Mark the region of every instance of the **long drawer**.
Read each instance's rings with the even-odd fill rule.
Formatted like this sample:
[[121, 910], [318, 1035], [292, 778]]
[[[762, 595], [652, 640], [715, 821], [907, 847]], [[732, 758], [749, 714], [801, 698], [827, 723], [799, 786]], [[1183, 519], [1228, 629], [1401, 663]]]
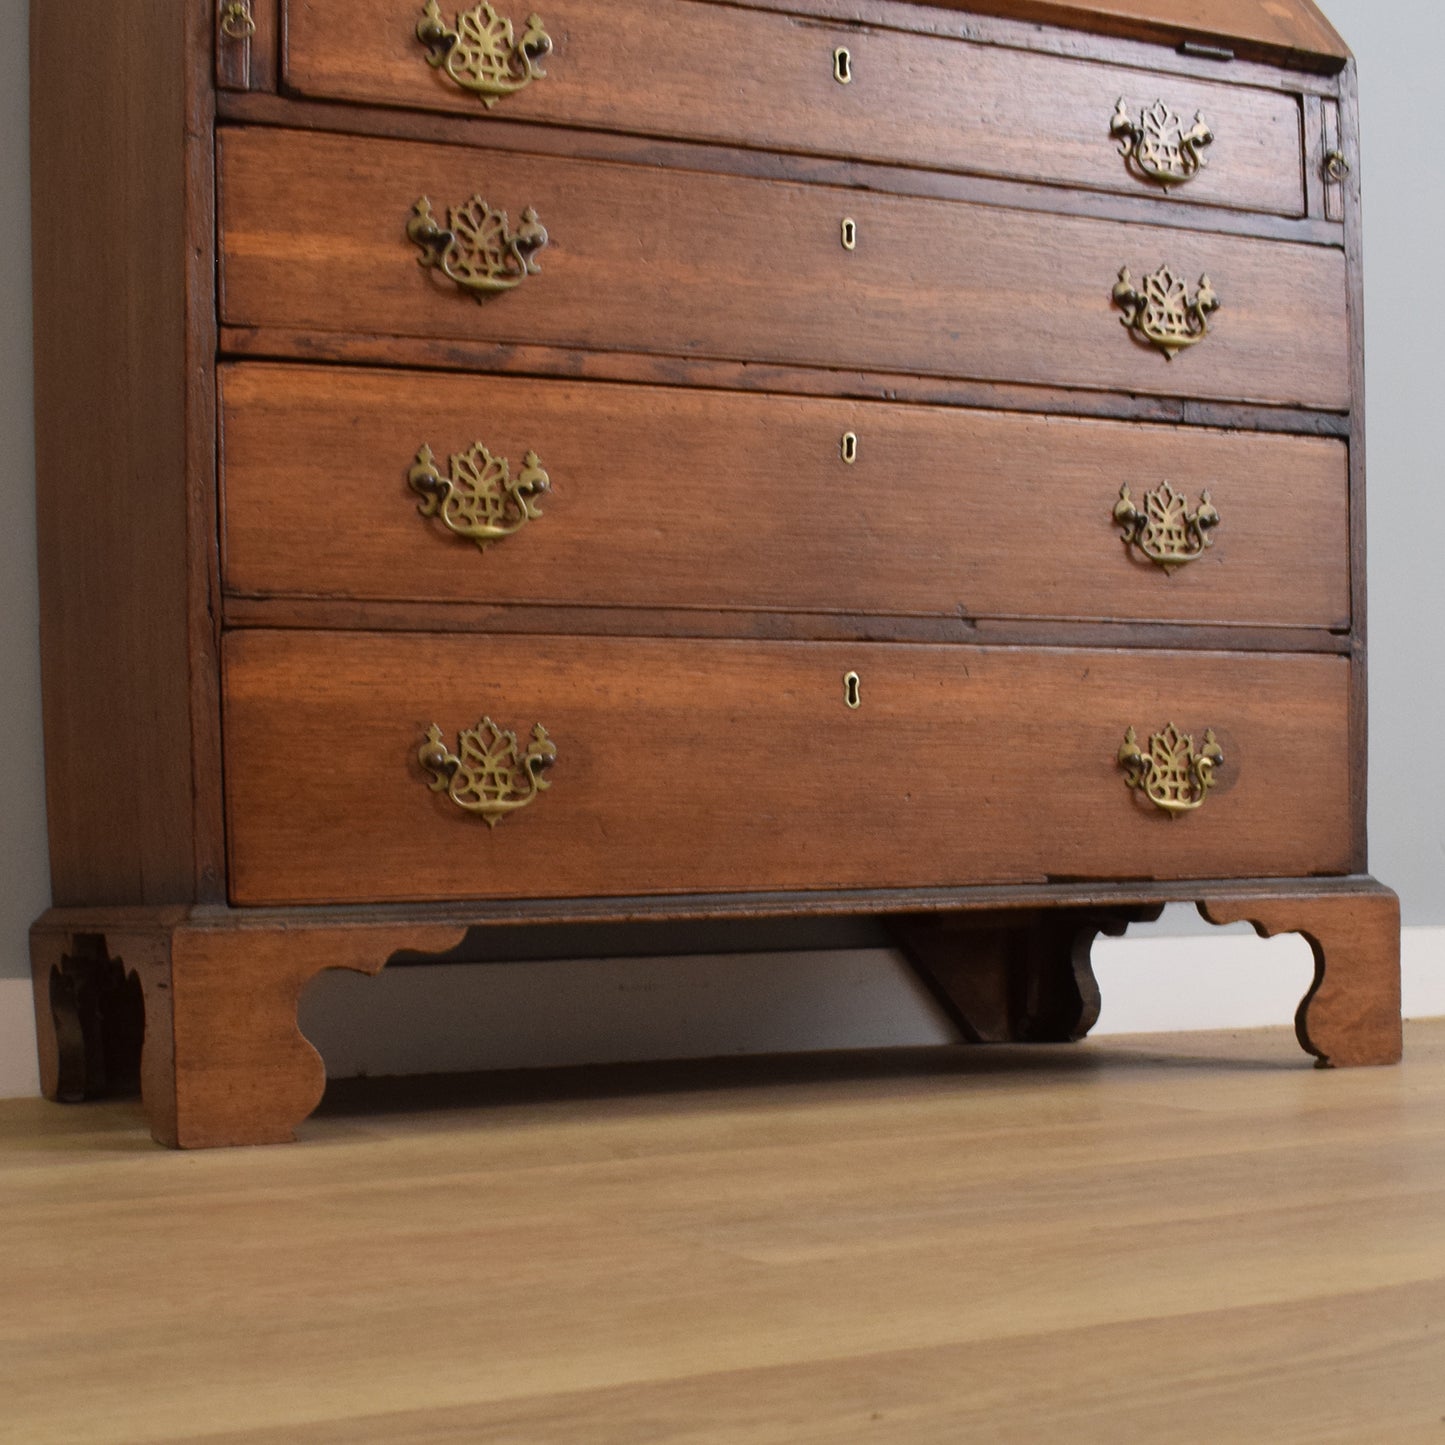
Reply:
[[[225, 779], [232, 902], [263, 904], [946, 885], [1048, 878], [1170, 878], [1343, 873], [1352, 867], [1347, 661], [1329, 657], [641, 639], [579, 639], [254, 631], [228, 634], [223, 649]], [[1169, 813], [1130, 782], [1118, 755], [1127, 738], [1156, 760], [1155, 781], [1193, 775], [1170, 723], [1192, 740], [1196, 757], [1213, 745], [1224, 755], [1197, 810]], [[516, 733], [515, 750], [483, 723]], [[514, 805], [488, 825], [499, 801]]]
[[[1340, 441], [928, 407], [577, 382], [242, 363], [221, 368], [225, 588], [238, 595], [1019, 617], [1044, 617], [1343, 627], [1349, 625], [1346, 446]], [[1124, 487], [1143, 522], [1130, 527], [1115, 516]], [[1205, 492], [1219, 525], [1198, 525]]]
[[[728, 176], [401, 142], [242, 128], [220, 137], [221, 319], [228, 326], [301, 332], [293, 345], [310, 347], [309, 333], [554, 346], [802, 364], [1345, 409], [1350, 387], [1343, 251], [1324, 247]], [[407, 238], [416, 205], [427, 197], [437, 225], [474, 199], [478, 243], [446, 259], [450, 269], [517, 283], [480, 301], [424, 260], [438, 253]], [[1201, 312], [1212, 332], [1170, 358], [1120, 323], [1151, 309], [1187, 328], [1206, 273], [1219, 309]], [[1156, 287], [1152, 306], [1120, 306], [1114, 293], [1125, 269], [1136, 298]], [[480, 204], [508, 213], [506, 227]], [[538, 224], [550, 240], [535, 251]]]
[[[1303, 213], [1300, 104], [1287, 94], [942, 37], [873, 29], [689, 0], [548, 0], [530, 66], [521, 48], [528, 33], [527, 10], [497, 7], [514, 21], [510, 45], [498, 31], [458, 25], [458, 13], [479, 8], [444, 0], [437, 21], [458, 40], [425, 46], [416, 33], [424, 10], [419, 0], [351, 0], [345, 7], [294, 0], [287, 5], [284, 81], [297, 94], [347, 101], [558, 123], [1026, 179], [1128, 193], [1162, 194], [1161, 173], [1178, 199], [1292, 215]], [[1121, 103], [1153, 171], [1120, 151], [1129, 133], [1116, 127]], [[1200, 137], [1181, 149], [1181, 135]]]

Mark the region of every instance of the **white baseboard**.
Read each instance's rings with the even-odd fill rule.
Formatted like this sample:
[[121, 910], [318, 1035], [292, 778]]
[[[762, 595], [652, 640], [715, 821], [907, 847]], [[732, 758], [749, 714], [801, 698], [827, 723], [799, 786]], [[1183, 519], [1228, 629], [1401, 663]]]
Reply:
[[30, 979], [0, 979], [0, 1098], [32, 1097], [39, 1092], [39, 1073], [35, 1045], [35, 1020]]
[[[686, 958], [623, 959], [394, 969], [374, 979], [338, 971], [321, 976], [303, 999], [303, 1029], [323, 1053], [332, 1077], [573, 1064], [947, 1042], [949, 1025], [897, 955], [882, 949], [794, 954], [752, 954]], [[1100, 940], [1093, 955], [1105, 1003], [1096, 1034], [1250, 1028], [1288, 1022], [1313, 973], [1308, 945], [1296, 935], [1262, 941], [1243, 931], [1180, 937], [1142, 933], [1134, 938]], [[32, 1096], [38, 1089], [29, 981], [0, 979], [0, 1098]], [[1403, 1000], [1406, 1017], [1445, 1016], [1445, 927], [1406, 928], [1402, 941]]]

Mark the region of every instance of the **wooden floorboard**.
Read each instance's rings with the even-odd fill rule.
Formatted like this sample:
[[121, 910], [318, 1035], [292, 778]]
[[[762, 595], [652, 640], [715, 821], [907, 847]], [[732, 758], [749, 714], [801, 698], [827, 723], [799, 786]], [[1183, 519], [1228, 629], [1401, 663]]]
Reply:
[[299, 1445], [464, 1441], [485, 1445], [850, 1445], [855, 1442], [1428, 1442], [1445, 1445], [1445, 1020], [1408, 1026], [1403, 1067], [1316, 1072], [1284, 1031], [1105, 1040], [1056, 1049], [934, 1049], [335, 1085], [298, 1146], [177, 1155], [150, 1145], [135, 1104], [0, 1103], [0, 1442], [197, 1441]]

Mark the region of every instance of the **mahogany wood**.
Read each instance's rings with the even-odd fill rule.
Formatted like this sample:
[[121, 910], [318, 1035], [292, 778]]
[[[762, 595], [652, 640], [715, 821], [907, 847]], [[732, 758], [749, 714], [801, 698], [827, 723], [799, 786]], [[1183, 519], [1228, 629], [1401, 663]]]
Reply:
[[[1159, 620], [1347, 628], [1347, 453], [1337, 441], [1167, 430], [1089, 421], [697, 391], [241, 364], [222, 371], [225, 588], [240, 595], [838, 612]], [[433, 447], [439, 468], [480, 439], [517, 474], [527, 451], [537, 450], [552, 482], [539, 518], [485, 552], [422, 516], [404, 477], [422, 443]], [[1112, 513], [1124, 482], [1137, 504], [1166, 478], [1194, 507], [1206, 489], [1226, 519], [1206, 554], [1170, 575], [1124, 544]], [[856, 461], [843, 461], [843, 434], [857, 437]]]
[[1162, 904], [1115, 911], [1021, 910], [914, 916], [893, 921], [894, 939], [967, 1041], [978, 1043], [1027, 1042], [1071, 1042], [1083, 1038], [1098, 1020], [1102, 1000], [1089, 958], [1093, 942], [1100, 933], [1121, 937], [1131, 922], [1157, 919]]
[[[1083, 935], [1181, 899], [1311, 937], [1320, 973], [1298, 1024], [1304, 1047], [1335, 1063], [1384, 1061], [1398, 1053], [1398, 914], [1365, 870], [1362, 369], [1354, 68], [1308, 0], [984, 0], [929, 6], [894, 0], [671, 0], [668, 12], [558, 0], [554, 75], [483, 117], [455, 103], [412, 39], [418, 5], [252, 0], [259, 31], [241, 58], [216, 55], [214, 7], [148, 0], [103, 15], [76, 0], [49, 0], [32, 15], [38, 407], [47, 751], [57, 901], [32, 934], [38, 1037], [48, 1093], [95, 1093], [135, 1067], [135, 990], [145, 1005], [142, 1083], [156, 1138], [188, 1145], [285, 1139], [321, 1094], [321, 1065], [296, 1028], [297, 993], [324, 966], [376, 971], [398, 950], [441, 952], [487, 924], [900, 914], [931, 985], [975, 1037], [1073, 1037], [1097, 1005]], [[484, 557], [416, 517], [403, 472], [423, 440], [444, 454], [480, 439], [513, 461], [535, 446], [555, 479], [541, 520]], [[531, 203], [552, 233], [538, 276], [481, 307], [421, 270], [403, 227], [420, 194], [444, 208], [478, 191], [516, 216]], [[547, 794], [492, 832], [428, 790], [415, 752], [432, 720], [453, 740], [486, 711], [519, 730], [545, 721], [561, 752]], [[1168, 721], [1217, 732], [1227, 761], [1203, 810], [1173, 823], [1125, 787], [1114, 756], [1128, 724], [1145, 736]], [[1225, 519], [1208, 559], [1170, 577], [1129, 559], [1107, 516], [1122, 481], [1139, 497], [1164, 476], [1192, 498], [1208, 485]], [[1130, 179], [1106, 131], [1118, 97], [1204, 110], [1217, 132], [1206, 173], [1173, 195]], [[1170, 363], [1125, 335], [1109, 293], [1122, 264], [1139, 279], [1164, 262], [1191, 286], [1207, 271], [1223, 303], [1208, 340]], [[81, 208], [106, 242], [84, 258], [60, 243]], [[650, 43], [648, 84], [619, 88], [640, 39]], [[1352, 169], [1343, 185], [1321, 175], [1323, 151], [1338, 142]], [[838, 35], [854, 50], [853, 85], [830, 78]], [[844, 424], [861, 439], [855, 468], [834, 460]], [[861, 673], [863, 707], [843, 707], [846, 670]]]
[[1320, 1066], [1395, 1064], [1402, 1054], [1400, 983], [1400, 923], [1398, 898], [1391, 890], [1377, 885], [1346, 895], [1332, 893], [1311, 897], [1307, 892], [1293, 891], [1274, 898], [1244, 899], [1212, 894], [1199, 904], [1202, 915], [1216, 924], [1249, 921], [1263, 938], [1290, 931], [1302, 933], [1310, 943], [1315, 962], [1315, 979], [1296, 1016], [1296, 1032], [1302, 1048], [1316, 1056]]
[[851, 398], [1107, 418], [1302, 435], [1349, 437], [1349, 415], [1290, 408], [1200, 401], [1184, 397], [1156, 397], [1028, 385], [1012, 385], [903, 374], [673, 357], [621, 351], [560, 351], [548, 347], [406, 338], [331, 335], [290, 329], [221, 328], [221, 348], [234, 357], [264, 360], [292, 359], [425, 370], [603, 380]]
[[[1320, 248], [996, 210], [693, 173], [663, 173], [637, 168], [317, 135], [244, 129], [222, 133], [220, 153], [222, 320], [231, 325], [551, 345], [864, 368], [1344, 409], [1349, 399], [1343, 253]], [[553, 238], [540, 256], [541, 274], [481, 304], [421, 265], [403, 230], [415, 202], [425, 194], [439, 207], [463, 203], [484, 187], [484, 200], [516, 216], [532, 205]], [[1172, 363], [1128, 334], [1111, 292], [1122, 265], [1138, 280], [1165, 262], [1192, 287], [1207, 271], [1223, 303], [1211, 336]], [[845, 217], [857, 221], [858, 248], [844, 250], [839, 229]]]
[[[872, 30], [689, 0], [554, 0], [543, 17], [554, 47], [545, 62], [547, 75], [489, 109], [430, 62], [414, 33], [413, 7], [405, 0], [354, 0], [348, 7], [295, 5], [290, 8], [284, 71], [287, 84], [302, 95], [361, 103], [441, 110], [474, 117], [530, 120], [996, 175], [1128, 193], [1162, 188], [1129, 173], [1108, 128], [1118, 100], [1125, 96], [1136, 113], [1161, 98], [1187, 121], [1196, 111], [1206, 115], [1215, 136], [1205, 169], [1174, 193], [1176, 200], [1302, 215], [1300, 104], [1287, 95], [901, 31]], [[834, 51], [841, 45], [850, 51], [849, 84], [834, 79]], [[739, 56], [739, 64], [709, 70], [700, 60], [717, 55]], [[471, 139], [487, 145], [487, 128], [479, 126]]]
[[[192, 313], [186, 286], [188, 30], [166, 0], [97, 7], [82, 0], [49, 0], [31, 7], [31, 146], [37, 502], [47, 799], [53, 896], [58, 903], [155, 903], [193, 898], [195, 860], [191, 781], [191, 658], [186, 375]], [[73, 243], [78, 214], [97, 243], [78, 253]]]
[[[815, 182], [874, 192], [966, 201], [1023, 209], [1183, 227], [1199, 231], [1279, 239], [1337, 247], [1342, 243], [1340, 223], [1326, 220], [1322, 192], [1305, 217], [1197, 205], [1159, 188], [1141, 186], [1134, 192], [1109, 192], [783, 151], [742, 150], [715, 144], [571, 129], [493, 117], [486, 128], [486, 150], [595, 159], [802, 182]], [[475, 117], [299, 100], [272, 95], [227, 92], [217, 95], [218, 114], [225, 120], [330, 133], [470, 146], [478, 137]], [[1310, 133], [1305, 162], [1307, 179], [1323, 161], [1323, 136]]]
[[1343, 65], [1351, 52], [1312, 0], [1210, 0], [1206, 5], [1197, 0], [979, 0], [929, 0], [933, 3], [1028, 21], [1076, 27], [1094, 32], [1184, 44], [1222, 42], [1242, 55], [1253, 55], [1335, 71]]
[[787, 641], [961, 642], [1011, 646], [1140, 647], [1176, 650], [1313, 653], [1350, 657], [1355, 650], [1350, 634], [1317, 629], [1021, 619], [978, 619], [962, 615], [924, 617], [849, 613], [738, 611], [508, 604], [422, 603], [230, 598], [222, 615], [226, 627], [531, 635], [705, 637]]
[[[788, 888], [884, 887], [1069, 876], [1185, 877], [1210, 872], [1224, 857], [1241, 874], [1348, 871], [1347, 664], [1325, 657], [747, 643], [709, 640], [527, 638], [238, 632], [225, 639], [225, 736], [232, 902], [262, 904]], [[451, 746], [485, 714], [524, 737], [540, 721], [560, 751], [550, 790], [493, 830], [430, 789], [415, 754], [435, 721]], [[1197, 815], [1173, 821], [1128, 788], [1114, 758], [1131, 724], [1146, 738], [1172, 720], [1199, 738], [1212, 727], [1232, 765]], [[843, 676], [861, 675], [861, 707], [845, 707]]]

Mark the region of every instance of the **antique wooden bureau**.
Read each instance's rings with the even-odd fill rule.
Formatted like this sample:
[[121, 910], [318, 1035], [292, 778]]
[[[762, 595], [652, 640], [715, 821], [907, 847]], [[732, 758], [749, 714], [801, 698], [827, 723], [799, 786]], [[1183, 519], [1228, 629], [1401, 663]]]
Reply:
[[1354, 83], [1348, 52], [1309, 0], [741, 0], [548, 0], [539, 15], [450, 0], [46, 0], [32, 5], [36, 372], [46, 738], [54, 903], [32, 933], [38, 1031], [46, 1092], [83, 1097], [138, 1071], [155, 1137], [184, 1146], [285, 1140], [322, 1095], [323, 1065], [297, 1028], [298, 993], [323, 968], [375, 971], [399, 955], [463, 957], [485, 929], [678, 920], [877, 918], [973, 1041], [1077, 1039], [1098, 1014], [1089, 945], [1174, 901], [1312, 940], [1317, 977], [1296, 1021], [1302, 1045], [1327, 1064], [1389, 1063], [1400, 1056], [1397, 902], [1366, 874], [1361, 300]]

